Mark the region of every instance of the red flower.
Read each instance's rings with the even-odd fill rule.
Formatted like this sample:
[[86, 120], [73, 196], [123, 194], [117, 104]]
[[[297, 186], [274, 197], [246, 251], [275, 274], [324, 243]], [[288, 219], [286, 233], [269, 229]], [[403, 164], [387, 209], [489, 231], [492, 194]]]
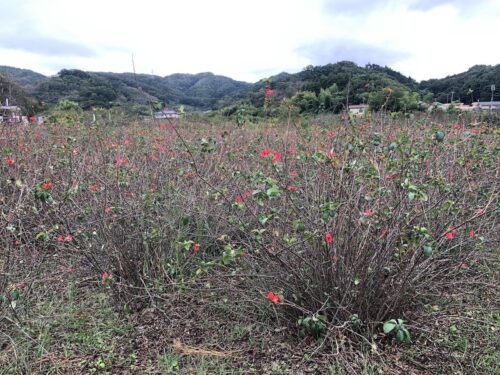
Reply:
[[106, 272], [105, 271], [102, 275], [102, 279], [101, 284], [104, 285], [106, 284], [108, 277], [109, 279], [109, 274]]
[[476, 234], [474, 230], [472, 228], [469, 233], [469, 237], [471, 238], [475, 237]]
[[327, 152], [326, 151], [326, 155], [328, 158], [332, 158], [335, 154], [335, 153], [332, 149], [330, 150]]
[[289, 174], [290, 177], [297, 177], [298, 175], [299, 174], [295, 171], [291, 171]]
[[273, 90], [271, 89], [266, 89], [265, 91], [265, 95], [267, 96], [271, 96], [273, 94]]
[[201, 244], [198, 243], [194, 244], [193, 249], [195, 253], [198, 253], [200, 249], [200, 245]]
[[282, 157], [280, 153], [278, 151], [274, 151], [273, 154], [272, 162], [275, 163], [276, 163], [280, 161]]
[[267, 295], [267, 299], [268, 299], [274, 303], [274, 304], [278, 304], [280, 301], [280, 296], [273, 293], [274, 292], [269, 292]]
[[18, 286], [20, 289], [24, 289], [26, 286], [27, 285], [23, 282], [20, 282], [18, 285]]
[[57, 239], [59, 243], [60, 242], [71, 242], [73, 240], [73, 236], [69, 234], [67, 234], [67, 235], [63, 237], [63, 235], [58, 235]]
[[166, 124], [165, 123], [161, 123], [161, 129], [166, 129]]
[[363, 213], [364, 216], [369, 216], [373, 215], [373, 211], [370, 209], [366, 209]]
[[90, 185], [89, 188], [89, 190], [93, 191], [97, 191], [97, 186], [95, 185]]
[[50, 182], [46, 182], [44, 183], [43, 183], [39, 186], [43, 189], [49, 189], [54, 185]]
[[296, 185], [288, 185], [287, 188], [288, 190], [296, 192], [297, 188]]
[[331, 232], [330, 234], [329, 232], [325, 234], [325, 241], [327, 244], [331, 244], [333, 242], [333, 238], [331, 234]]
[[480, 208], [479, 208], [475, 210], [475, 214], [476, 216], [480, 216], [480, 215], [484, 214], [484, 210]]
[[290, 145], [288, 152], [292, 154], [295, 153], [295, 147], [291, 146]]
[[236, 198], [235, 196], [234, 202], [241, 204], [243, 201], [242, 197], [241, 196], [237, 196]]
[[106, 207], [104, 211], [106, 212], [104, 213], [111, 213], [112, 212], [112, 208], [110, 207]]
[[125, 145], [130, 145], [131, 143], [131, 141], [129, 139], [125, 139], [124, 142]]
[[453, 127], [455, 130], [459, 130], [461, 129], [461, 125], [457, 122], [458, 123], [455, 123]]
[[479, 129], [473, 129], [472, 128], [471, 133], [478, 135], [476, 134], [479, 134]]
[[122, 158], [118, 157], [116, 159], [116, 163], [118, 166], [127, 164], [128, 162], [128, 160], [126, 158]]
[[330, 133], [327, 133], [327, 137], [332, 138], [336, 136], [336, 133], [332, 132], [328, 132]]
[[14, 164], [14, 160], [12, 159], [6, 159], [4, 160], [5, 164], [9, 165], [13, 165]]
[[270, 150], [266, 148], [264, 149], [260, 152], [260, 156], [262, 157], [266, 157], [270, 155]]
[[447, 239], [451, 240], [453, 239], [453, 235], [457, 232], [454, 227], [450, 227], [450, 230], [444, 234]]

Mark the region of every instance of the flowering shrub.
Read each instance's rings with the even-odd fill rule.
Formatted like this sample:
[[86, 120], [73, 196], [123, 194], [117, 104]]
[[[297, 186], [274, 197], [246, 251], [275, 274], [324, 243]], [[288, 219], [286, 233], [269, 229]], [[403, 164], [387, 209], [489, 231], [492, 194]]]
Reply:
[[[498, 231], [494, 217], [498, 199], [495, 170], [498, 160], [498, 133], [484, 126], [476, 135], [468, 131], [466, 122], [454, 128], [451, 122], [424, 126], [416, 120], [413, 124], [393, 121], [386, 124], [364, 122], [347, 127], [340, 119], [303, 127], [272, 125], [262, 127], [198, 124], [183, 120], [177, 125], [96, 127], [49, 125], [39, 130], [39, 137], [30, 136], [31, 129], [18, 129], [0, 139], [2, 153], [0, 190], [2, 206], [1, 242], [11, 255], [5, 268], [20, 266], [16, 259], [26, 253], [34, 263], [37, 254], [63, 254], [111, 290], [118, 301], [140, 308], [152, 302], [168, 289], [189, 288], [231, 294], [234, 305], [244, 306], [247, 314], [259, 317], [272, 306], [271, 319], [279, 314], [280, 321], [318, 335], [336, 327], [364, 327], [381, 332], [381, 323], [412, 310], [418, 299], [435, 295], [445, 285], [475, 271], [475, 264], [486, 257]], [[8, 273], [0, 278], [0, 295], [6, 287]]]

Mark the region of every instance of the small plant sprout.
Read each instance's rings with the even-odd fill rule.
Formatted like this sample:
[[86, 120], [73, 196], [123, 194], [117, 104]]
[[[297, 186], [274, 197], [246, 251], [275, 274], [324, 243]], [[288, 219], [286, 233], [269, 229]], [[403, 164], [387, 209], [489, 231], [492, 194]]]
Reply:
[[405, 322], [401, 319], [392, 319], [385, 322], [383, 326], [383, 330], [385, 334], [394, 333], [398, 341], [402, 343], [408, 343], [412, 340], [409, 332], [405, 325]]

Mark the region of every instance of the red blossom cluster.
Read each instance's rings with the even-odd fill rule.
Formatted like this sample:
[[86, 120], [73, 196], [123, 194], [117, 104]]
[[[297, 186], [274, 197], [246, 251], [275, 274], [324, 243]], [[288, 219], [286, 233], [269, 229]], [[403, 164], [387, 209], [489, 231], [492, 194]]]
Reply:
[[107, 272], [104, 272], [101, 277], [102, 278], [101, 283], [101, 285], [106, 285], [107, 282], [110, 276], [109, 275]]
[[333, 236], [329, 232], [325, 234], [325, 241], [328, 245], [329, 244], [333, 243]]
[[69, 242], [73, 241], [73, 236], [70, 234], [68, 234], [64, 236], [59, 234], [57, 238], [58, 242]]
[[274, 292], [269, 292], [267, 295], [267, 299], [268, 299], [275, 304], [278, 304], [280, 301], [280, 296], [276, 294], [272, 293]]
[[45, 182], [40, 185], [40, 188], [47, 190], [52, 188], [53, 184], [53, 183], [49, 181], [50, 182]]

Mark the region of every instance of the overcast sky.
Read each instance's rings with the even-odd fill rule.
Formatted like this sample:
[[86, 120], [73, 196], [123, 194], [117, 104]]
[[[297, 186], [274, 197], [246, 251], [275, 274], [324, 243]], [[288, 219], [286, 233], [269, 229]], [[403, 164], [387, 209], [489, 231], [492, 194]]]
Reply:
[[418, 80], [441, 77], [464, 71], [476, 64], [500, 64], [500, 0], [209, 0], [144, 0], [138, 1], [116, 0], [0, 0], [0, 64], [31, 69], [49, 76], [66, 67], [92, 71], [131, 72], [133, 52], [137, 72], [164, 75], [180, 72], [185, 73], [212, 72], [236, 79], [254, 82], [262, 78], [285, 71], [292, 73], [302, 70], [307, 65], [320, 65], [349, 59], [361, 65], [372, 63], [389, 66]]

